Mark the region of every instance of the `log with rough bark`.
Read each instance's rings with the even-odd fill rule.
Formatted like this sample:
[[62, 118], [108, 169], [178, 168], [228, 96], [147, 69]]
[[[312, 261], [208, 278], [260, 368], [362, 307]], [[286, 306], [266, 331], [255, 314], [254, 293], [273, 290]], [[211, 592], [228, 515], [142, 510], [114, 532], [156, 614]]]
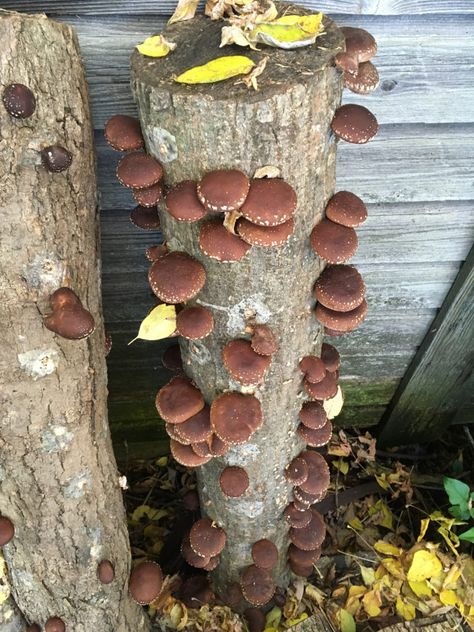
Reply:
[[[221, 263], [204, 255], [198, 246], [199, 223], [177, 222], [161, 208], [160, 215], [164, 237], [170, 250], [185, 251], [203, 263], [208, 277], [204, 288], [192, 302], [210, 308], [216, 321], [213, 333], [200, 341], [180, 341], [186, 374], [192, 378], [209, 404], [223, 391], [254, 392], [263, 405], [264, 425], [245, 444], [232, 447], [224, 457], [216, 458], [197, 470], [202, 512], [224, 528], [228, 541], [213, 577], [219, 590], [238, 578], [241, 570], [252, 562], [251, 545], [264, 537], [277, 544], [280, 559], [273, 576], [280, 587], [287, 587], [290, 577], [286, 553], [289, 541], [283, 511], [291, 498], [291, 487], [284, 478], [284, 468], [305, 446], [295, 433], [299, 410], [304, 399], [299, 360], [307, 354], [319, 355], [323, 333], [312, 312], [312, 286], [324, 266], [311, 249], [309, 237], [312, 227], [321, 219], [326, 202], [335, 190], [335, 143], [329, 125], [341, 98], [342, 80], [333, 63], [334, 54], [343, 47], [343, 36], [332, 21], [325, 17], [325, 35], [313, 46], [290, 52], [267, 48], [258, 52], [229, 48], [219, 49], [221, 24], [202, 17], [167, 27], [164, 35], [178, 46], [165, 60], [152, 60], [135, 53], [132, 59], [132, 84], [148, 151], [163, 163], [168, 186], [186, 179], [198, 180], [211, 169], [239, 168], [251, 178], [257, 168], [270, 165], [279, 168], [282, 177], [295, 189], [298, 197], [294, 234], [284, 246], [276, 248], [253, 248], [239, 263]], [[248, 388], [231, 379], [222, 362], [222, 347], [233, 338], [249, 337], [245, 327], [250, 320], [268, 324], [276, 334], [280, 345], [262, 385]], [[257, 62], [268, 56], [267, 67], [258, 79], [259, 91], [250, 90], [238, 79], [210, 85], [183, 86], [173, 81], [173, 76], [223, 54], [245, 54]], [[251, 486], [242, 498], [225, 498], [219, 486], [219, 476], [225, 466], [245, 467]]]
[[[26, 119], [11, 117], [0, 101], [0, 213], [3, 221], [0, 236], [0, 320], [2, 327], [2, 344], [0, 348], [0, 513], [14, 523], [15, 536], [4, 548], [14, 599], [28, 622], [44, 626], [48, 618], [61, 617], [69, 631], [133, 632], [149, 629], [142, 609], [128, 597], [127, 586], [130, 564], [128, 533], [118, 474], [111, 446], [106, 407], [107, 388], [100, 290], [100, 271], [95, 163], [87, 90], [75, 34], [71, 28], [39, 16], [0, 12], [0, 59], [2, 91], [11, 83], [27, 84], [36, 97], [36, 110]], [[71, 287], [94, 316], [97, 326], [94, 335], [82, 340], [66, 340], [44, 328], [43, 315], [49, 312], [48, 296], [61, 286]], [[39, 150], [58, 143], [72, 153], [72, 163], [67, 171], [51, 173], [40, 164]], [[107, 558], [115, 565], [115, 581], [105, 586], [97, 577], [98, 563]]]

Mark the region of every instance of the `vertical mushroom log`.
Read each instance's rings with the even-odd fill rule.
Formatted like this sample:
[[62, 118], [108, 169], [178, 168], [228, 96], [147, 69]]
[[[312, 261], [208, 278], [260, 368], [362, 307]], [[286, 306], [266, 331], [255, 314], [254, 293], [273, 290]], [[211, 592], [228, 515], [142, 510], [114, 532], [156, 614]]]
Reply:
[[[319, 47], [306, 47], [290, 53], [277, 48], [247, 53], [257, 61], [267, 55], [267, 67], [259, 79], [259, 92], [250, 91], [241, 83], [230, 81], [213, 84], [186, 86], [173, 82], [173, 76], [209, 60], [209, 42], [219, 42], [221, 24], [203, 17], [167, 26], [166, 35], [178, 45], [165, 64], [134, 54], [132, 58], [132, 82], [147, 152], [163, 165], [166, 185], [171, 190], [165, 203], [159, 202], [160, 225], [170, 251], [184, 252], [205, 269], [205, 280], [192, 295], [192, 302], [213, 312], [214, 330], [200, 340], [179, 339], [184, 369], [211, 408], [212, 430], [229, 448], [219, 458], [208, 458], [206, 444], [182, 445], [177, 424], [172, 445], [178, 459], [205, 461], [196, 469], [203, 513], [226, 532], [226, 542], [212, 576], [221, 593], [237, 583], [253, 605], [266, 602], [277, 586], [286, 588], [292, 575], [288, 564], [289, 526], [283, 512], [293, 498], [292, 485], [285, 474], [285, 468], [306, 446], [297, 430], [302, 400], [303, 383], [299, 362], [306, 356], [320, 356], [323, 327], [312, 314], [314, 282], [325, 265], [311, 249], [310, 232], [322, 219], [326, 205], [335, 191], [335, 138], [329, 127], [341, 99], [343, 76], [333, 63], [336, 52], [344, 49], [344, 36], [329, 18], [324, 18], [324, 34], [318, 41]], [[263, 540], [276, 546], [275, 567], [267, 570], [256, 567], [251, 548]], [[167, 274], [150, 274], [153, 288], [163, 300], [175, 299], [173, 291], [164, 295], [164, 278], [173, 279], [173, 265]], [[235, 210], [243, 215], [236, 223], [237, 234], [226, 236], [225, 215]], [[267, 165], [278, 168], [281, 178], [255, 179], [256, 170]], [[254, 333], [256, 325], [268, 325], [266, 346]], [[180, 204], [189, 198], [196, 213], [184, 212]], [[155, 272], [166, 267], [167, 257], [154, 264]], [[257, 593], [252, 589], [255, 577], [260, 581]], [[243, 478], [229, 476], [233, 472], [245, 472]], [[236, 244], [237, 252], [231, 251], [230, 242]], [[258, 401], [262, 410], [256, 415]]]
[[[101, 314], [95, 165], [86, 83], [73, 29], [40, 16], [0, 12], [0, 60], [3, 87], [0, 102], [0, 143], [3, 149], [0, 164], [0, 213], [2, 220], [0, 259], [0, 285], [3, 291], [0, 306], [3, 342], [1, 349], [0, 402], [0, 542], [7, 563], [13, 597], [33, 630], [122, 632], [149, 629], [142, 610], [127, 594], [130, 560], [127, 526], [107, 421], [104, 334]], [[80, 339], [93, 329], [92, 315], [97, 329], [87, 340]], [[43, 315], [50, 328], [62, 335], [52, 334], [43, 324]], [[81, 309], [78, 296], [88, 311]]]

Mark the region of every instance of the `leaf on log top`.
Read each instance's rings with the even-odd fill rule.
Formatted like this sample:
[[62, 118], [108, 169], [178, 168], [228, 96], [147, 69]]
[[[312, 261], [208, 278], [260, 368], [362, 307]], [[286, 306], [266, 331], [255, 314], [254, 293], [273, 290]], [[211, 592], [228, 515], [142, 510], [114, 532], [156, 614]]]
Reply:
[[[168, 25], [162, 34], [166, 39], [177, 43], [177, 48], [169, 56], [156, 60], [140, 55], [136, 50], [132, 55], [131, 62], [133, 74], [149, 86], [163, 87], [175, 94], [206, 94], [220, 100], [236, 99], [243, 98], [247, 101], [258, 101], [267, 99], [270, 95], [286, 92], [290, 82], [304, 84], [317, 80], [318, 72], [332, 62], [336, 53], [342, 51], [344, 46], [344, 36], [331, 19], [324, 15], [323, 22], [325, 34], [320, 36], [314, 45], [290, 51], [262, 46], [258, 51], [246, 50], [245, 54], [257, 64], [265, 57], [269, 59], [264, 73], [258, 79], [259, 92], [249, 91], [246, 86], [232, 79], [218, 83], [188, 86], [176, 83], [173, 79], [192, 67], [203, 65], [220, 56], [242, 54], [242, 48], [234, 45], [227, 46], [220, 49], [222, 21], [214, 21], [204, 16], [197, 16], [190, 20]], [[311, 13], [309, 10], [286, 3], [279, 3], [280, 16], [284, 11], [304, 15]]]

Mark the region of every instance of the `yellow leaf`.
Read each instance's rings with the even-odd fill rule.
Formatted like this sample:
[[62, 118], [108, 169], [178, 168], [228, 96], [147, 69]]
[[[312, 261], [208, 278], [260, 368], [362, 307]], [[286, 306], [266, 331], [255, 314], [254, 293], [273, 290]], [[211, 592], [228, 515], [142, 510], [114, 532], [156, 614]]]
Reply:
[[169, 21], [170, 24], [176, 22], [188, 20], [193, 18], [196, 12], [200, 0], [179, 0], [175, 11]]
[[295, 25], [299, 27], [307, 33], [312, 34], [318, 33], [321, 29], [321, 26], [323, 14], [321, 12], [317, 14], [305, 15], [304, 16], [291, 14], [283, 16], [273, 21], [273, 23], [287, 25]]
[[176, 602], [173, 606], [169, 614], [169, 616], [174, 627], [178, 630], [183, 629], [186, 625], [188, 621], [188, 614], [186, 606], [180, 602]]
[[291, 627], [295, 626], [308, 618], [308, 614], [306, 613], [302, 613], [301, 615], [295, 618], [287, 619], [285, 622], [286, 625], [291, 628]]
[[458, 598], [456, 594], [453, 590], [444, 590], [439, 593], [439, 598], [442, 604], [448, 606], [453, 606], [457, 604]]
[[375, 550], [382, 554], [395, 556], [397, 557], [401, 555], [404, 549], [401, 549], [384, 541], [380, 540], [374, 544]]
[[338, 618], [341, 632], [356, 632], [356, 626], [354, 618], [351, 613], [346, 610], [341, 608], [337, 613]]
[[131, 340], [129, 345], [138, 339], [153, 341], [169, 337], [176, 331], [176, 309], [175, 305], [160, 304], [153, 309], [151, 311], [142, 322], [140, 326], [139, 331], [135, 339]]
[[347, 474], [349, 470], [349, 463], [340, 457], [337, 461], [332, 461], [332, 466], [339, 470], [343, 475], [347, 475]]
[[364, 595], [362, 599], [363, 605], [364, 603], [364, 608], [369, 617], [374, 617], [378, 616], [381, 612], [381, 608], [382, 602], [381, 597], [379, 591], [375, 590], [371, 590]]
[[461, 570], [457, 562], [451, 566], [451, 567], [445, 577], [443, 584], [443, 589], [452, 589], [456, 587], [459, 579], [461, 575]]
[[459, 545], [460, 541], [458, 537], [455, 533], [450, 530], [450, 527], [440, 526], [437, 531], [443, 538], [448, 546], [454, 554], [454, 555], [458, 556], [459, 555], [456, 549]]
[[131, 517], [132, 521], [136, 522], [140, 522], [141, 518], [146, 518], [151, 521], [156, 521], [163, 517], [168, 516], [168, 511], [164, 510], [155, 509], [147, 505], [139, 505], [134, 511]]
[[169, 460], [167, 456], [164, 456], [157, 459], [156, 463], [159, 467], [163, 467], [167, 466]]
[[442, 565], [435, 553], [424, 550], [420, 550], [415, 552], [413, 559], [407, 574], [407, 579], [410, 581], [422, 581], [432, 577], [441, 571], [442, 571]]
[[388, 570], [390, 574], [397, 578], [404, 579], [405, 576], [400, 560], [391, 558], [386, 558], [382, 560], [382, 563], [387, 570]]
[[375, 572], [374, 568], [370, 567], [366, 567], [362, 565], [358, 565], [360, 566], [361, 575], [365, 585], [367, 586], [371, 586], [375, 581], [376, 577], [375, 576]]
[[337, 392], [335, 396], [329, 399], [323, 401], [323, 407], [326, 413], [328, 419], [332, 420], [334, 418], [339, 415], [343, 407], [344, 401], [344, 397], [343, 392], [341, 386], [338, 386]]
[[248, 74], [256, 64], [248, 57], [236, 55], [237, 56], [230, 56], [220, 57], [213, 60], [202, 66], [197, 66], [186, 71], [174, 79], [179, 83], [192, 84], [212, 83], [228, 79], [235, 76]]
[[348, 524], [355, 530], [358, 531], [362, 531], [364, 528], [364, 526], [360, 519], [357, 517], [356, 517], [351, 520], [350, 520]]
[[176, 44], [168, 41], [161, 35], [157, 35], [145, 39], [143, 43], [137, 45], [136, 48], [142, 55], [155, 58], [165, 57], [168, 53], [176, 48]]
[[275, 606], [275, 607], [270, 610], [267, 614], [265, 623], [266, 627], [278, 629], [282, 616], [281, 608]]
[[396, 603], [396, 609], [398, 614], [407, 621], [413, 620], [416, 615], [416, 611], [414, 605], [411, 604], [403, 600], [398, 595]]
[[424, 537], [426, 533], [431, 521], [430, 518], [426, 518], [421, 520], [420, 531], [420, 533], [417, 539], [417, 542], [420, 542]]
[[423, 580], [424, 581], [409, 581], [409, 586], [414, 593], [417, 597], [430, 596], [432, 595], [432, 591], [427, 581]]
[[386, 472], [381, 474], [375, 474], [375, 477], [379, 486], [383, 489], [388, 490], [390, 487], [390, 483], [386, 480], [387, 478]]
[[371, 522], [374, 524], [379, 525], [391, 530], [393, 529], [393, 515], [388, 506], [381, 498], [374, 505], [370, 507], [368, 512], [370, 516], [373, 516], [374, 518]]

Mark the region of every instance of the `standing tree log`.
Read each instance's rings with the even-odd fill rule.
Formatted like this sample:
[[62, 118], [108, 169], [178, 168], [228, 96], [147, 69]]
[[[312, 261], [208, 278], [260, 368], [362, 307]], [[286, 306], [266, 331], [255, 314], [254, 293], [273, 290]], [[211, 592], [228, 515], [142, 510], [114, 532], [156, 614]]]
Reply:
[[[287, 561], [288, 527], [282, 513], [292, 498], [292, 488], [283, 475], [286, 466], [305, 446], [296, 433], [299, 412], [304, 399], [302, 374], [297, 364], [303, 356], [320, 353], [323, 327], [314, 319], [312, 288], [324, 265], [310, 247], [310, 231], [323, 215], [325, 206], [335, 189], [336, 143], [329, 126], [341, 99], [342, 79], [334, 64], [334, 54], [344, 49], [343, 36], [332, 21], [325, 17], [325, 35], [317, 39], [316, 45], [294, 51], [266, 48], [258, 52], [229, 48], [219, 49], [221, 24], [201, 17], [168, 27], [163, 35], [178, 46], [166, 59], [153, 60], [135, 53], [132, 59], [132, 83], [148, 152], [163, 163], [168, 186], [186, 179], [199, 180], [210, 170], [236, 168], [252, 177], [257, 168], [270, 165], [279, 168], [282, 177], [298, 194], [294, 233], [283, 247], [253, 248], [237, 263], [222, 263], [206, 256], [199, 247], [199, 223], [178, 222], [161, 209], [160, 213], [163, 235], [170, 250], [185, 251], [204, 264], [207, 284], [191, 303], [209, 307], [216, 321], [213, 332], [201, 341], [180, 340], [185, 370], [203, 394], [208, 405], [224, 390], [255, 394], [262, 404], [264, 424], [247, 443], [232, 447], [224, 457], [214, 459], [197, 470], [202, 512], [224, 528], [228, 538], [213, 578], [220, 591], [238, 578], [242, 569], [252, 563], [251, 548], [256, 541], [266, 538], [277, 544], [280, 559], [273, 575], [279, 586], [287, 587], [290, 575]], [[247, 337], [249, 322], [267, 323], [276, 335], [280, 346], [261, 385], [247, 388], [232, 380], [222, 361], [222, 349], [231, 339]], [[246, 54], [256, 62], [268, 56], [267, 68], [258, 79], [259, 90], [255, 92], [236, 80], [210, 85], [181, 86], [172, 79], [185, 70], [226, 54]], [[251, 484], [241, 498], [225, 498], [219, 485], [220, 474], [227, 465], [245, 468]], [[292, 7], [290, 12], [302, 13], [301, 8]]]
[[[14, 523], [14, 537], [4, 548], [14, 598], [28, 622], [40, 624], [42, 629], [62, 629], [54, 617], [59, 617], [70, 632], [132, 632], [149, 629], [142, 610], [127, 594], [130, 558], [126, 519], [108, 426], [105, 351], [101, 310], [98, 223], [94, 150], [86, 84], [76, 38], [71, 27], [48, 20], [45, 16], [31, 16], [0, 12], [0, 29], [3, 104], [0, 101], [0, 204], [2, 223], [0, 238], [0, 319], [3, 335], [0, 356], [1, 429], [0, 436], [0, 516]], [[63, 285], [72, 288], [95, 318], [96, 332], [85, 340], [68, 340], [52, 333], [43, 324], [50, 294]], [[115, 566], [115, 579], [107, 585], [98, 580], [98, 564], [107, 559]], [[42, 156], [47, 167], [41, 164], [40, 150], [58, 144], [68, 151], [52, 150]], [[36, 105], [25, 88], [6, 90], [10, 84], [25, 84], [35, 96]], [[23, 99], [24, 110], [20, 112], [18, 98]]]

